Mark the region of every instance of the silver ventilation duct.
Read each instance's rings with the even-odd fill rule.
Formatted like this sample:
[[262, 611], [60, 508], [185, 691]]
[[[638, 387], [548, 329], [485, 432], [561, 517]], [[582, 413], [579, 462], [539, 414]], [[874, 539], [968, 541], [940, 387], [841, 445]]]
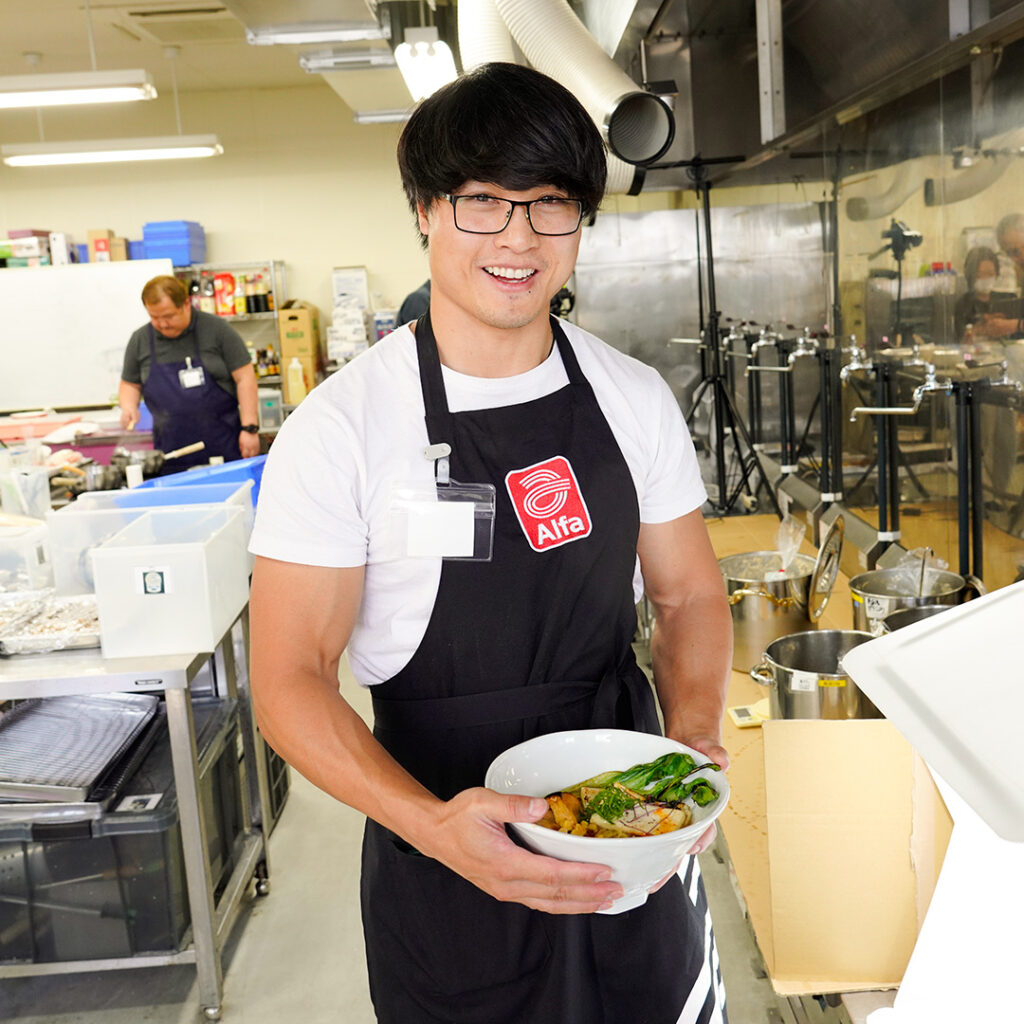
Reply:
[[641, 89], [605, 53], [565, 0], [494, 0], [517, 45], [533, 66], [561, 83], [576, 95], [601, 129], [612, 153], [625, 162], [636, 165], [653, 162], [663, 155], [671, 145], [675, 128], [673, 113], [663, 99]]
[[[494, 61], [516, 63], [522, 63], [522, 55], [518, 52], [508, 27], [494, 0], [461, 0], [458, 6], [458, 27], [459, 47], [464, 71], [469, 71], [482, 64]], [[643, 172], [609, 152], [606, 185], [606, 192], [610, 194], [619, 193], [638, 194], [643, 182]]]

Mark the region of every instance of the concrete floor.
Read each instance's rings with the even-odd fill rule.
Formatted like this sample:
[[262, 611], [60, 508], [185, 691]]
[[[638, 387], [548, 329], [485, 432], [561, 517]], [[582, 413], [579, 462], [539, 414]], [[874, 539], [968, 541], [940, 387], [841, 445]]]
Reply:
[[[358, 863], [363, 817], [332, 800], [293, 772], [287, 804], [271, 839], [271, 895], [249, 900], [226, 951], [223, 1020], [232, 1024], [373, 1024], [375, 1019], [368, 995], [358, 903]], [[0, 984], [0, 1019], [25, 1024], [193, 1024], [200, 1019], [194, 968], [185, 966], [100, 973], [5, 979]], [[731, 1024], [769, 1024], [790, 1019], [772, 991], [731, 880], [724, 842], [720, 841], [700, 858], [714, 920]], [[369, 713], [369, 697], [346, 676], [342, 681], [342, 690], [364, 715]]]

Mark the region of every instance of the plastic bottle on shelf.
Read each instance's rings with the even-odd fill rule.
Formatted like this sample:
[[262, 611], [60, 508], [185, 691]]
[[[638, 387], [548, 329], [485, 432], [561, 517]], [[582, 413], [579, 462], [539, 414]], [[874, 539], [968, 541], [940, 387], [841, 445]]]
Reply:
[[207, 313], [216, 314], [217, 309], [216, 304], [216, 297], [215, 282], [212, 276], [204, 271], [202, 275], [200, 294], [200, 310]]
[[271, 375], [280, 375], [281, 369], [278, 358], [272, 345], [269, 345], [267, 351], [268, 373]]
[[252, 275], [246, 275], [245, 291], [246, 313], [256, 313], [256, 306], [255, 283]]
[[235, 315], [242, 315], [246, 313], [245, 284], [246, 279], [245, 275], [239, 275], [236, 281], [233, 300]]
[[[267, 312], [274, 312], [276, 308], [275, 304], [273, 288], [268, 283], [266, 290]], [[271, 281], [272, 279], [272, 271], [271, 273]]]
[[193, 309], [199, 310], [200, 306], [200, 279], [194, 276], [190, 279], [189, 290], [189, 298]]
[[297, 356], [292, 358], [287, 370], [287, 400], [290, 405], [298, 405], [307, 394], [307, 389], [303, 367]]
[[268, 312], [267, 289], [266, 283], [263, 279], [262, 274], [257, 273], [255, 283], [256, 312], [261, 313]]

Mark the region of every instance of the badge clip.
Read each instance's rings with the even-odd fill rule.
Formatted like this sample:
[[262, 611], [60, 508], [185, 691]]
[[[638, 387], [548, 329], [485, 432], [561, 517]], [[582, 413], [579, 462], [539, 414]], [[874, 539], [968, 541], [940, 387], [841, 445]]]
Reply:
[[435, 461], [435, 475], [437, 486], [448, 486], [450, 482], [450, 466], [449, 457], [451, 453], [451, 445], [443, 442], [429, 445], [424, 450], [424, 457], [430, 461]]

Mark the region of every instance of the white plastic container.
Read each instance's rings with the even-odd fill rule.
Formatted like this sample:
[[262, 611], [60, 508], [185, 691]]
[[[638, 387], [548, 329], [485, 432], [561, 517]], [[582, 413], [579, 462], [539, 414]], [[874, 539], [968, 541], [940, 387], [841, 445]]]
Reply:
[[282, 394], [280, 388], [258, 388], [258, 412], [259, 426], [261, 431], [277, 429], [283, 424]]
[[[78, 500], [56, 511], [50, 511], [47, 515], [50, 551], [53, 565], [53, 581], [58, 594], [65, 595], [91, 594], [95, 590], [92, 566], [87, 553], [115, 535], [146, 512], [145, 508], [121, 508]], [[108, 492], [88, 492], [100, 495]]]
[[174, 487], [147, 487], [107, 491], [84, 492], [65, 510], [126, 509], [144, 509], [162, 507], [182, 507], [223, 504], [240, 507], [245, 511], [247, 532], [251, 532], [255, 511], [252, 496], [254, 481], [250, 480], [222, 483], [205, 482]]
[[42, 589], [53, 585], [53, 572], [48, 547], [48, 528], [44, 521], [24, 520], [16, 525], [0, 524], [0, 592]]
[[249, 570], [244, 513], [240, 507], [153, 508], [91, 552], [99, 616], [102, 649], [105, 657], [127, 657], [212, 651], [247, 602]]

